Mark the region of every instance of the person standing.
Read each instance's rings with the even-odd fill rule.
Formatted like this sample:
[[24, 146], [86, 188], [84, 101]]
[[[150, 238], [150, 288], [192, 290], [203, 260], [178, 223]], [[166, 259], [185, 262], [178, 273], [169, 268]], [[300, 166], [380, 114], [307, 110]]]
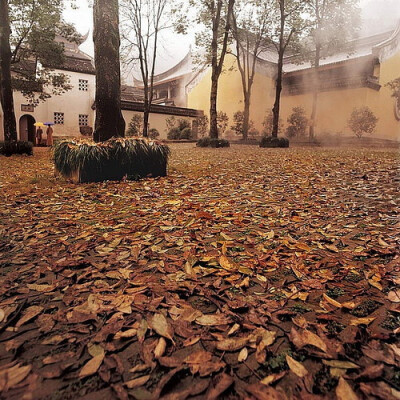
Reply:
[[47, 146], [53, 146], [53, 130], [51, 126], [49, 125], [46, 131], [47, 137], [46, 142]]
[[36, 131], [36, 145], [38, 146], [42, 145], [41, 144], [43, 133], [43, 131], [41, 127], [39, 126]]

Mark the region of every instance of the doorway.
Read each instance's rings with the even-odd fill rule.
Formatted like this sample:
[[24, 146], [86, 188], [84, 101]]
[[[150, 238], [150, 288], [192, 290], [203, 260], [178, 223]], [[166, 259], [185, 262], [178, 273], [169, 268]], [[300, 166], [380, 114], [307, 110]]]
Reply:
[[21, 117], [19, 121], [19, 137], [21, 141], [28, 141], [34, 143], [35, 143], [35, 125], [34, 127], [35, 122], [36, 122], [34, 117], [30, 115], [26, 114]]

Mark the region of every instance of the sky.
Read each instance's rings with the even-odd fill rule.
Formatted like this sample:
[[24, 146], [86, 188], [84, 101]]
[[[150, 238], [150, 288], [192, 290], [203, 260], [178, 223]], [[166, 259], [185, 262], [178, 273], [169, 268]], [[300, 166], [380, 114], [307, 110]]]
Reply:
[[[381, 32], [386, 29], [386, 26], [393, 27], [400, 18], [400, 0], [361, 0], [360, 5], [362, 8], [362, 17], [364, 22], [361, 34], [364, 35]], [[191, 44], [193, 44], [194, 40], [193, 36], [174, 35], [170, 34], [160, 45], [161, 49], [158, 61], [157, 74], [169, 69], [182, 59], [187, 53]], [[64, 16], [67, 21], [73, 23], [81, 34], [85, 34], [93, 29], [92, 14], [92, 10], [89, 6], [87, 0], [79, 0], [79, 10], [74, 10], [68, 7], [64, 13]], [[93, 43], [90, 35], [87, 41], [81, 47], [82, 50], [93, 57]]]

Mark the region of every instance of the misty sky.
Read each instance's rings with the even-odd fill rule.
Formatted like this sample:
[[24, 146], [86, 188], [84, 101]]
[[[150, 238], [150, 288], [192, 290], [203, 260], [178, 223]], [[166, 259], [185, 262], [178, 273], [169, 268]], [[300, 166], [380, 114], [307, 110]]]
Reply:
[[[378, 33], [393, 27], [400, 19], [400, 0], [360, 0], [363, 11], [362, 17], [364, 22], [361, 34], [363, 36], [369, 34]], [[158, 73], [168, 69], [185, 56], [194, 40], [192, 36], [175, 35], [169, 34], [161, 44], [161, 49], [158, 61]], [[64, 14], [66, 20], [75, 24], [78, 31], [83, 34], [92, 29], [92, 9], [89, 8], [87, 0], [79, 0], [79, 10], [67, 9]], [[87, 42], [81, 46], [81, 49], [91, 55], [93, 55], [93, 44], [90, 37]]]

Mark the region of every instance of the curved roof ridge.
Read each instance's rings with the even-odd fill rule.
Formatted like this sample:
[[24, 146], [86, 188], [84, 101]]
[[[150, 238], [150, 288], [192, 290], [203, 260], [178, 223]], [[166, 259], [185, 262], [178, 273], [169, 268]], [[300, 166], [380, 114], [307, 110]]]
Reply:
[[190, 47], [187, 53], [176, 65], [165, 71], [161, 73], [154, 75], [154, 80], [157, 81], [164, 79], [170, 75], [177, 71], [189, 61], [190, 61], [192, 51]]

